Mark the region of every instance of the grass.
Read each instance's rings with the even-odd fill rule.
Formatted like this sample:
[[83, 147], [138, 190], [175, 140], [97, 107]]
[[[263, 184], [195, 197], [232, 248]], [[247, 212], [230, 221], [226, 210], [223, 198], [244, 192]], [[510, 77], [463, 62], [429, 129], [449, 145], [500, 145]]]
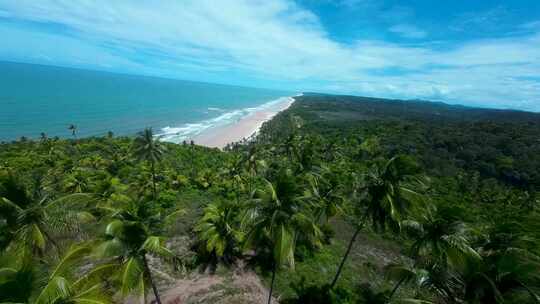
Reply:
[[[388, 264], [407, 260], [401, 253], [401, 247], [396, 240], [387, 239], [383, 236], [370, 232], [360, 233], [357, 239], [338, 282], [338, 286], [351, 290], [357, 290], [362, 283], [368, 283], [376, 290], [389, 289], [393, 286], [393, 282], [385, 281], [383, 268]], [[330, 245], [325, 246], [311, 255], [296, 260], [295, 270], [284, 269], [277, 273], [275, 284], [276, 296], [282, 299], [296, 298], [297, 294], [295, 288], [305, 279], [305, 286], [322, 286], [332, 281], [343, 256], [353, 231], [351, 226], [340, 220], [332, 221], [332, 226], [336, 232], [336, 236]], [[271, 274], [266, 272], [262, 275], [266, 287], [270, 285]], [[405, 287], [404, 292], [408, 292]]]

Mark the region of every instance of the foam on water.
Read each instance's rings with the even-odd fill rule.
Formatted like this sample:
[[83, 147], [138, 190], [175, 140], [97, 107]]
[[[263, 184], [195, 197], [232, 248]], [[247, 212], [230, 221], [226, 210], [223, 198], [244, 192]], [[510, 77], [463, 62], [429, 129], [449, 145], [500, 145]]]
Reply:
[[128, 75], [86, 70], [6, 62], [0, 62], [0, 141], [14, 140], [22, 136], [37, 139], [42, 131], [51, 137], [71, 138], [71, 132], [66, 128], [71, 124], [76, 124], [79, 137], [102, 136], [111, 131], [118, 136], [133, 136], [143, 129], [150, 127], [168, 138], [176, 138], [176, 133], [185, 138], [216, 125], [222, 125], [240, 118], [253, 110], [247, 107], [254, 107], [283, 96], [291, 96], [294, 92], [243, 87], [132, 75]]
[[284, 102], [291, 101], [292, 97], [280, 97], [282, 98], [275, 99], [256, 107], [249, 107], [226, 112], [216, 117], [195, 123], [187, 123], [177, 127], [173, 127], [169, 126], [162, 128], [160, 133], [156, 134], [159, 139], [168, 142], [179, 143], [183, 141], [192, 139], [205, 131], [219, 127], [226, 126], [234, 123], [253, 113], [261, 111], [271, 111]]

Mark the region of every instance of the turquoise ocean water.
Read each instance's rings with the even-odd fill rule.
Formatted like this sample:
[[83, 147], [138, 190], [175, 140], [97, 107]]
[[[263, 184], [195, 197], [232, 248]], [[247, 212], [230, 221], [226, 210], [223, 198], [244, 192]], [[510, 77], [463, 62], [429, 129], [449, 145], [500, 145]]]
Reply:
[[294, 92], [286, 92], [158, 78], [157, 78], [38, 65], [0, 62], [0, 140], [6, 141], [22, 137], [38, 138], [42, 131], [49, 136], [69, 137], [72, 133], [67, 129], [70, 124], [75, 124], [81, 137], [103, 135], [110, 131], [118, 135], [132, 135], [146, 127], [153, 127], [155, 132], [166, 140], [178, 142], [196, 135], [203, 131], [234, 122], [254, 111], [271, 106], [281, 97], [292, 96]]

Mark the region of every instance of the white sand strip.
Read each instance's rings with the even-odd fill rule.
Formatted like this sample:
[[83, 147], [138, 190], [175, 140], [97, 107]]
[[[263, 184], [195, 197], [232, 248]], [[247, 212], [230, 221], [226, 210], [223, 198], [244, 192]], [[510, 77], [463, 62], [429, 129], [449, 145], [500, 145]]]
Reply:
[[258, 132], [263, 123], [273, 118], [275, 115], [291, 106], [294, 101], [293, 96], [288, 98], [284, 98], [283, 102], [278, 103], [270, 108], [254, 112], [234, 123], [217, 128], [207, 130], [197, 136], [193, 139], [196, 144], [211, 147], [223, 148], [230, 143], [237, 142], [249, 138]]

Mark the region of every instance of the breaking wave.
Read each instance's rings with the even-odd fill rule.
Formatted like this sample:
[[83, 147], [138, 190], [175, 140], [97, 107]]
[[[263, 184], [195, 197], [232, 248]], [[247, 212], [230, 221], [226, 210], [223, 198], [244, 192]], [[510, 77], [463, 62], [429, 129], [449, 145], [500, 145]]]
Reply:
[[[282, 98], [275, 99], [256, 107], [251, 107], [229, 111], [222, 114], [214, 118], [209, 119], [194, 123], [186, 123], [177, 127], [168, 126], [161, 129], [161, 132], [155, 135], [161, 140], [169, 142], [178, 143], [183, 141], [192, 139], [207, 130], [231, 124], [238, 121], [254, 112], [271, 110], [285, 101], [289, 100], [293, 97], [280, 97]], [[220, 111], [222, 109], [214, 108], [208, 108], [208, 110]]]

